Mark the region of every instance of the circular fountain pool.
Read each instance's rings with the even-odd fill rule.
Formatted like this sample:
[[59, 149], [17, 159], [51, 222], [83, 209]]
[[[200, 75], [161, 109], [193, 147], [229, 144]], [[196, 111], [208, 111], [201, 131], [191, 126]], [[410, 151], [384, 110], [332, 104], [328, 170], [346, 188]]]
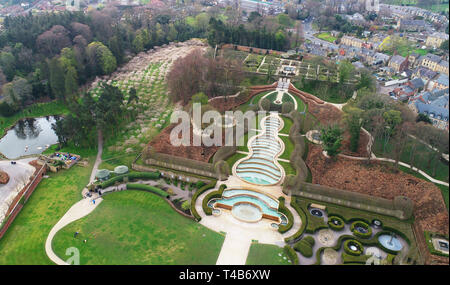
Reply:
[[236, 218], [242, 221], [249, 222], [256, 222], [262, 219], [262, 212], [260, 208], [255, 205], [248, 203], [238, 203], [233, 206], [233, 207], [231, 211], [232, 215]]
[[378, 239], [381, 244], [381, 245], [390, 250], [396, 251], [400, 251], [403, 247], [403, 246], [399, 239], [392, 235], [386, 234], [378, 236]]
[[318, 209], [312, 208], [311, 210], [310, 208], [310, 213], [314, 216], [321, 217], [323, 216], [323, 212], [322, 211]]

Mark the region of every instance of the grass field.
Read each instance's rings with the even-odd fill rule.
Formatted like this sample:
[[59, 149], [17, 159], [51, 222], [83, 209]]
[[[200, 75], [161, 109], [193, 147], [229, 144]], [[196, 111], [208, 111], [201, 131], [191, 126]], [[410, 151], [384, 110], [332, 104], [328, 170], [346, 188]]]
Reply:
[[[67, 226], [57, 233], [53, 241], [53, 247], [57, 255], [64, 259], [66, 248], [74, 246], [80, 250], [80, 264], [149, 264], [168, 265], [179, 264], [183, 265], [190, 264], [215, 264], [224, 240], [224, 236], [206, 228], [199, 224], [178, 214], [160, 197], [147, 192], [131, 191], [123, 191], [104, 196], [104, 200], [93, 213]], [[74, 231], [81, 233], [74, 239]], [[86, 244], [82, 241], [87, 238]]]
[[236, 153], [234, 154], [227, 159], [226, 161], [228, 164], [230, 168], [230, 173], [232, 173], [232, 168], [235, 163], [240, 159], [246, 157], [246, 155], [244, 154], [238, 153]]
[[292, 174], [292, 175], [296, 175], [297, 174], [296, 170], [292, 167], [291, 163], [282, 161], [278, 161], [279, 164], [284, 168], [285, 172], [285, 174], [286, 176]]
[[37, 103], [17, 113], [10, 117], [4, 117], [0, 115], [0, 138], [4, 135], [6, 129], [12, 127], [18, 120], [25, 118], [34, 118], [47, 116], [54, 115], [62, 115], [68, 113], [67, 105], [58, 101], [53, 101], [46, 103]]
[[292, 141], [291, 141], [289, 137], [284, 136], [280, 136], [280, 139], [283, 141], [285, 148], [284, 152], [281, 154], [279, 158], [285, 159], [289, 160], [292, 152], [294, 149], [294, 145]]
[[34, 192], [5, 235], [0, 241], [0, 264], [29, 265], [53, 264], [46, 255], [44, 247], [47, 236], [51, 229], [72, 205], [81, 199], [81, 190], [85, 187], [88, 182], [95, 157], [96, 150], [81, 152], [76, 150], [76, 153], [81, 153], [84, 158], [89, 158], [89, 167], [75, 166], [68, 170], [63, 170], [57, 173], [50, 173], [48, 179], [43, 179]]
[[[354, 86], [342, 85], [337, 83], [315, 80], [305, 80], [304, 86], [301, 86], [301, 83], [297, 81], [293, 83], [295, 87], [301, 90], [311, 94], [325, 101], [338, 104], [345, 103], [353, 96]], [[299, 105], [299, 110], [302, 111], [301, 107]]]
[[289, 118], [282, 116], [281, 118], [283, 119], [284, 123], [283, 129], [279, 132], [285, 134], [289, 134], [289, 131], [293, 124], [293, 121]]
[[247, 257], [246, 265], [290, 265], [289, 259], [284, 253], [282, 248], [278, 246], [274, 245], [266, 244], [252, 243], [250, 247], [249, 253]]
[[441, 3], [435, 4], [422, 6], [418, 4], [418, 0], [383, 0], [379, 2], [394, 5], [400, 5], [417, 6], [421, 8], [429, 10], [437, 13], [442, 12], [448, 12], [449, 10], [448, 1], [438, 1]]
[[324, 33], [320, 33], [313, 35], [316, 37], [320, 39], [328, 42], [333, 43], [335, 42], [337, 38], [333, 36], [330, 33], [326, 32], [322, 32]]
[[[411, 157], [415, 159], [414, 160], [413, 165], [427, 173], [429, 175], [439, 180], [449, 182], [449, 167], [448, 163], [445, 163], [435, 157], [433, 158], [435, 152], [427, 146], [420, 142], [416, 142], [416, 149], [415, 154]], [[385, 154], [383, 154], [383, 143], [381, 139], [377, 138], [374, 144], [373, 151], [377, 156], [382, 157], [386, 157], [393, 158], [391, 154], [392, 144], [388, 143], [386, 146]], [[400, 157], [400, 161], [405, 162], [403, 163], [411, 164], [410, 157], [411, 159], [410, 152], [414, 144], [414, 138], [409, 138], [405, 144], [403, 151]], [[433, 169], [436, 164], [436, 172], [433, 176]]]

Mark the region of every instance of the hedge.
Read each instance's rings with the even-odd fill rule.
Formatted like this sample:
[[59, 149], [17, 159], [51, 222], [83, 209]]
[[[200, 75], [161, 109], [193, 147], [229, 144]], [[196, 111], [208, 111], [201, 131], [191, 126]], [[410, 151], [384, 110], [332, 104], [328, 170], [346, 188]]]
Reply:
[[294, 245], [294, 249], [299, 252], [305, 257], [309, 257], [308, 258], [313, 256], [313, 246], [307, 238], [309, 237], [306, 237], [301, 240]]
[[[372, 230], [370, 226], [366, 222], [360, 221], [356, 221], [352, 223], [350, 229], [352, 233], [356, 236], [361, 238], [366, 239], [370, 238], [372, 235]], [[367, 229], [368, 232], [366, 233], [362, 233], [356, 230], [356, 226], [357, 228], [358, 226]]]
[[301, 182], [305, 182], [310, 174], [309, 170], [306, 164], [303, 159], [303, 156], [305, 152], [305, 140], [300, 134], [301, 115], [297, 111], [293, 111], [286, 116], [293, 120], [293, 124], [289, 131], [289, 139], [294, 143], [294, 148], [291, 154], [290, 158], [290, 162], [292, 166], [296, 171], [294, 179], [290, 185], [283, 185], [283, 191], [288, 190], [291, 188], [298, 186]]
[[289, 242], [295, 240], [301, 236], [304, 232], [306, 228], [308, 221], [307, 216], [303, 210], [296, 202], [296, 197], [294, 196], [291, 197], [291, 202], [290, 204], [298, 214], [300, 217], [301, 221], [301, 225], [297, 232], [295, 232], [292, 236], [285, 238], [285, 242]]
[[204, 192], [212, 188], [214, 188], [217, 182], [217, 180], [214, 180], [214, 181], [210, 183], [203, 186], [196, 191], [193, 196], [191, 202], [191, 211], [192, 215], [196, 218], [197, 222], [201, 220], [201, 216], [198, 213], [195, 208], [195, 203], [198, 197], [199, 196]]
[[206, 195], [202, 202], [202, 208], [206, 215], [212, 215], [212, 208], [208, 207], [208, 203], [211, 199], [216, 198], [221, 198], [224, 190], [227, 186], [224, 184], [222, 184], [217, 191], [214, 191]]
[[122, 182], [126, 176], [129, 180], [142, 179], [149, 179], [153, 180], [158, 179], [162, 176], [161, 175], [159, 171], [155, 171], [157, 172], [132, 172], [116, 176], [109, 179], [99, 184], [99, 186], [103, 189], [113, 185], [117, 182]]
[[[328, 221], [328, 225], [332, 230], [337, 231], [342, 231], [344, 229], [345, 225], [345, 223], [343, 219], [337, 216], [329, 216]], [[334, 220], [338, 221], [338, 224], [336, 224], [333, 222]]]
[[284, 252], [288, 257], [291, 260], [292, 264], [297, 265], [299, 264], [299, 260], [297, 255], [293, 248], [292, 249], [289, 245], [285, 245], [283, 249]]
[[285, 205], [285, 201], [284, 197], [279, 197], [279, 204], [278, 211], [285, 215], [288, 220], [286, 225], [279, 225], [278, 232], [283, 233], [287, 232], [288, 231], [292, 228], [294, 219], [292, 214], [289, 210]]
[[[344, 252], [345, 252], [350, 255], [356, 256], [360, 256], [363, 252], [364, 247], [363, 246], [360, 242], [355, 239], [350, 239], [345, 241], [344, 242], [343, 246]], [[350, 247], [351, 244], [356, 245], [358, 248], [358, 250], [356, 251], [351, 250]]]
[[215, 165], [218, 161], [225, 160], [229, 157], [236, 153], [237, 147], [235, 146], [226, 146], [219, 148], [219, 149], [214, 155], [212, 160], [212, 164]]
[[366, 255], [358, 255], [360, 256], [351, 255], [345, 252], [343, 252], [342, 255], [342, 260], [344, 264], [356, 264], [365, 265], [370, 256]]
[[[449, 257], [449, 254], [446, 254], [435, 249], [432, 243], [431, 239], [435, 236], [435, 237], [440, 238], [447, 239], [448, 241], [448, 236], [441, 235], [432, 233], [427, 231], [424, 231], [425, 239], [426, 243], [431, 254], [439, 256], [448, 257]], [[433, 234], [434, 236], [432, 236]]]
[[160, 196], [165, 198], [169, 198], [170, 195], [166, 192], [156, 187], [148, 185], [142, 184], [126, 184], [126, 189], [129, 190], [139, 190], [151, 192], [156, 194]]
[[306, 236], [303, 240], [304, 240], [310, 244], [312, 246], [316, 245], [315, 244], [315, 240], [314, 237], [310, 236]]

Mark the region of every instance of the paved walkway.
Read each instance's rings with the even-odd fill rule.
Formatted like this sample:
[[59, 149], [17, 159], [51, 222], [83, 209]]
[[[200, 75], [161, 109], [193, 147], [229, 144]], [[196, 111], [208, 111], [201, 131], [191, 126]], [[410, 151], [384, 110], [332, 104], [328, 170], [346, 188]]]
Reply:
[[96, 160], [93, 167], [90, 178], [90, 182], [88, 183], [93, 183], [95, 180], [95, 176], [97, 172], [99, 166], [102, 161], [101, 156], [102, 158], [103, 144], [103, 137], [101, 132], [99, 129], [98, 134], [98, 152], [96, 158]]
[[294, 234], [301, 226], [302, 222], [296, 211], [289, 205], [290, 198], [282, 193], [281, 186], [257, 186], [258, 190], [274, 197], [284, 196], [286, 200], [286, 205], [293, 215], [294, 219], [293, 227], [287, 232], [282, 234], [275, 230], [271, 226], [272, 221], [264, 219], [256, 223], [249, 223], [240, 221], [234, 218], [228, 210], [221, 209], [222, 213], [218, 216], [213, 215], [209, 216], [203, 212], [202, 201], [209, 193], [216, 190], [222, 184], [226, 184], [228, 189], [234, 188], [243, 189], [256, 189], [255, 185], [248, 184], [236, 177], [230, 176], [228, 180], [224, 181], [219, 181], [215, 188], [207, 191], [200, 195], [196, 201], [195, 207], [201, 218], [200, 224], [217, 232], [225, 232], [226, 234], [224, 243], [216, 263], [218, 265], [240, 265], [245, 264], [249, 251], [252, 240], [256, 240], [260, 243], [265, 244], [271, 244], [283, 247], [285, 244], [284, 239]]
[[251, 244], [251, 240], [242, 235], [238, 233], [229, 232], [225, 237], [225, 239], [221, 249], [221, 251], [217, 260], [216, 265], [245, 265]]
[[[52, 242], [53, 238], [58, 231], [74, 221], [75, 221], [91, 213], [103, 200], [102, 198], [98, 198], [96, 196], [89, 198], [85, 198], [73, 205], [51, 230], [47, 238], [45, 245], [45, 250], [47, 255], [52, 261], [58, 265], [69, 265], [54, 253], [52, 247]], [[92, 202], [95, 198], [95, 204]]]
[[[51, 230], [47, 238], [45, 245], [45, 250], [47, 255], [52, 261], [58, 265], [69, 265], [56, 255], [53, 251], [52, 246], [52, 242], [53, 238], [58, 231], [66, 226], [72, 222], [77, 220], [91, 213], [103, 200], [97, 193], [93, 193], [92, 197], [87, 197], [74, 204], [57, 223]], [[103, 146], [103, 137], [101, 131], [98, 131], [98, 151], [96, 159], [91, 173], [90, 180], [89, 184], [94, 182], [96, 173], [101, 161]], [[82, 193], [83, 197], [88, 190], [87, 188], [83, 188]], [[95, 199], [95, 203], [93, 202]]]

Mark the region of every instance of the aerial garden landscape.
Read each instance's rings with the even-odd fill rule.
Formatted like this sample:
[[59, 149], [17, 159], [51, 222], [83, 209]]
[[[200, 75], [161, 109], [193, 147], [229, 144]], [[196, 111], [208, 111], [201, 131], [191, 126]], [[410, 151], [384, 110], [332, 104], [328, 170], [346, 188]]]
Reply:
[[[385, 99], [376, 95], [365, 73], [356, 69], [348, 62], [335, 63], [309, 56], [289, 56], [271, 49], [254, 49], [238, 45], [213, 45], [204, 38], [171, 40], [138, 52], [127, 62], [110, 72], [97, 75], [83, 86], [83, 95], [65, 103], [57, 98], [24, 109], [9, 117], [0, 116], [0, 132], [4, 140], [15, 134], [4, 148], [16, 148], [17, 155], [2, 151], [0, 166], [0, 264], [163, 265], [281, 265], [448, 264], [448, 163], [441, 160], [445, 146], [437, 150], [403, 133], [410, 116], [402, 107], [388, 105]], [[241, 126], [245, 131], [229, 145], [221, 135], [218, 145], [194, 144], [196, 137], [211, 139], [211, 133], [204, 131], [211, 125], [220, 125], [219, 131], [237, 133]], [[171, 135], [178, 126], [180, 112], [188, 117], [188, 144], [175, 145]], [[209, 111], [219, 114], [220, 121], [195, 123], [195, 106], [201, 106], [203, 117]], [[242, 124], [238, 114], [256, 114], [255, 124]], [[41, 140], [45, 130], [52, 134], [49, 141]], [[26, 147], [16, 145], [20, 137], [26, 140]], [[391, 128], [380, 127], [379, 117]], [[79, 253], [78, 259], [72, 259], [74, 250]]]

